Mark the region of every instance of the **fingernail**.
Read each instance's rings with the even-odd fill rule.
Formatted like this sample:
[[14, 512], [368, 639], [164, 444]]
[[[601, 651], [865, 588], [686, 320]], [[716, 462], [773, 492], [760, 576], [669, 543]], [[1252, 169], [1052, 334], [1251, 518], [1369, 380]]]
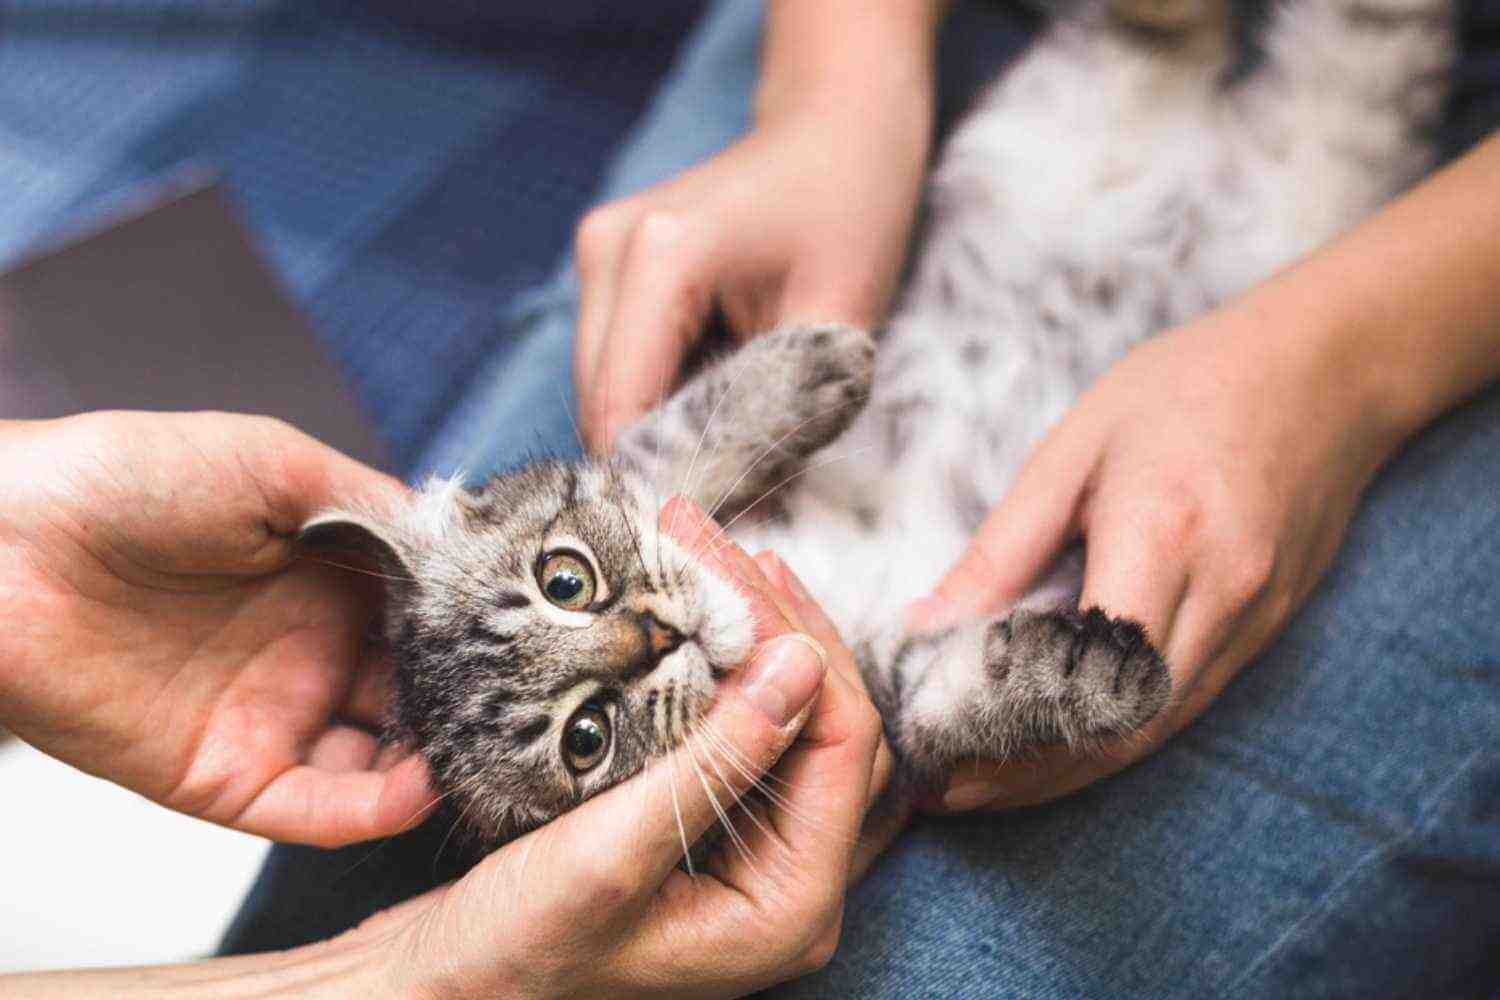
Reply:
[[992, 782], [978, 781], [964, 781], [953, 783], [945, 794], [942, 801], [945, 809], [953, 811], [965, 811], [989, 804], [1001, 797]]
[[800, 633], [790, 633], [769, 642], [751, 662], [744, 680], [744, 694], [759, 711], [779, 727], [787, 725], [810, 703], [820, 687], [826, 672], [826, 653], [817, 641]]

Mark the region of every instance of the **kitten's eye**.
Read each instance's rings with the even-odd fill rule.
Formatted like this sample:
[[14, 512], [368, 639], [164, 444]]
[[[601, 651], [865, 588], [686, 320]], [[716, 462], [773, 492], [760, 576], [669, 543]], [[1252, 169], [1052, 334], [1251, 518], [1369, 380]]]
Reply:
[[563, 751], [569, 765], [575, 773], [583, 773], [598, 765], [604, 758], [609, 748], [611, 731], [608, 717], [600, 708], [585, 706], [575, 713], [565, 727], [563, 739]]
[[588, 563], [577, 555], [570, 552], [558, 552], [547, 556], [541, 565], [538, 576], [541, 589], [548, 599], [557, 606], [569, 610], [580, 610], [589, 606], [594, 600], [596, 589], [594, 574]]

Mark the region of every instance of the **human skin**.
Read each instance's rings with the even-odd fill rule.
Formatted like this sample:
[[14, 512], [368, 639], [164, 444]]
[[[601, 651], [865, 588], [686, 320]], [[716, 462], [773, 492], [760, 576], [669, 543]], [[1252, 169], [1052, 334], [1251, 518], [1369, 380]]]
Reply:
[[1350, 233], [1212, 314], [1138, 346], [1087, 392], [1036, 450], [1014, 486], [979, 529], [966, 555], [911, 613], [913, 626], [927, 628], [1000, 610], [1017, 600], [1065, 546], [1086, 543], [1083, 604], [1140, 621], [1166, 659], [1174, 681], [1174, 701], [1141, 736], [1087, 758], [1056, 749], [1030, 762], [963, 764], [936, 810], [1030, 805], [1074, 791], [1148, 754], [1202, 713], [1244, 666], [1275, 639], [1327, 571], [1364, 490], [1384, 463], [1417, 431], [1500, 376], [1500, 259], [1493, 237], [1500, 229], [1500, 137], [1493, 137]]
[[[114, 413], [0, 428], [10, 505], [0, 535], [0, 586], [14, 627], [0, 648], [0, 719], [44, 749], [74, 763], [193, 813], [248, 828], [291, 826], [318, 840], [344, 839], [369, 828], [364, 807], [411, 787], [418, 805], [427, 803], [425, 773], [413, 760], [384, 769], [374, 747], [334, 760], [320, 745], [362, 742], [369, 734], [343, 735], [327, 713], [373, 713], [382, 683], [335, 669], [359, 637], [363, 614], [345, 572], [291, 563], [286, 541], [304, 516], [343, 490], [400, 488], [276, 422], [217, 414], [158, 415]], [[662, 523], [747, 596], [758, 622], [756, 654], [724, 684], [706, 720], [722, 743], [696, 745], [695, 768], [678, 755], [492, 854], [464, 878], [388, 911], [335, 940], [287, 952], [156, 968], [44, 973], [0, 978], [5, 996], [261, 995], [394, 996], [735, 996], [820, 967], [837, 944], [845, 886], [880, 846], [859, 831], [881, 772], [879, 719], [855, 684], [852, 656], [788, 571], [768, 553], [753, 561], [712, 529], [703, 513], [680, 501], [662, 514]], [[722, 851], [694, 878], [677, 868], [683, 845], [717, 821], [717, 810], [772, 765], [782, 797], [736, 824], [748, 856]], [[291, 747], [311, 754], [299, 783], [326, 786], [317, 796], [264, 789], [239, 811], [224, 794], [182, 797], [182, 773], [224, 771], [211, 788], [234, 787]], [[383, 669], [350, 656], [347, 662], [380, 678]], [[280, 795], [310, 809], [275, 810]], [[203, 734], [219, 746], [204, 765]], [[399, 827], [413, 811], [389, 808]], [[367, 781], [383, 793], [358, 798]]]
[[424, 764], [399, 748], [382, 749], [376, 735], [389, 678], [388, 666], [361, 643], [375, 601], [370, 581], [320, 563], [296, 559], [293, 538], [301, 523], [321, 506], [401, 490], [398, 483], [273, 420], [217, 414], [170, 415], [96, 413], [57, 421], [0, 423], [0, 477], [6, 501], [0, 516], [0, 608], [9, 626], [0, 632], [0, 722], [42, 751], [180, 812], [270, 838], [330, 846], [392, 834], [419, 818], [433, 796]]
[[615, 436], [672, 391], [678, 372], [716, 308], [741, 340], [788, 323], [837, 321], [870, 329], [883, 320], [896, 287], [919, 198], [934, 119], [933, 57], [944, 1], [892, 0], [873, 5], [861, 0], [774, 0], [769, 7], [754, 127], [747, 136], [708, 161], [661, 185], [593, 210], [580, 224], [575, 245], [581, 295], [574, 368], [582, 436], [592, 451], [607, 451]]

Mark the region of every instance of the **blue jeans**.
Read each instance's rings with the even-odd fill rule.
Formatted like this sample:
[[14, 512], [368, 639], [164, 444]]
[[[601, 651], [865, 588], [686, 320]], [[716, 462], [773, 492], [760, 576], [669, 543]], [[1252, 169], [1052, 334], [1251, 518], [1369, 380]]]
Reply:
[[[1006, 815], [916, 822], [849, 897], [842, 946], [829, 969], [771, 992], [776, 997], [1088, 997], [1490, 995], [1500, 980], [1500, 392], [1492, 391], [1427, 430], [1373, 484], [1332, 571], [1277, 644], [1242, 674], [1203, 718], [1152, 758], [1063, 801]], [[574, 451], [568, 362], [577, 282], [568, 271], [519, 304], [508, 319], [523, 336], [491, 366], [427, 453], [427, 468], [485, 473], [539, 451]], [[456, 871], [440, 842], [443, 831], [422, 830], [384, 845], [331, 852], [280, 846], [225, 943], [234, 952], [289, 945], [329, 934]], [[746, 126], [754, 66], [757, 5], [725, 0], [703, 26], [610, 176], [606, 198], [636, 190], [720, 149]], [[959, 32], [955, 36], [995, 38], [992, 62], [1017, 49], [1024, 31]]]

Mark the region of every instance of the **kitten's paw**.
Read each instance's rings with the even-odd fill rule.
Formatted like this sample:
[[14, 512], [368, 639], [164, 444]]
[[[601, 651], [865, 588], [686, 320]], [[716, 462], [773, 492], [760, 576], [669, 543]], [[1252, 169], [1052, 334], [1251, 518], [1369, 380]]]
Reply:
[[869, 333], [850, 327], [828, 325], [790, 328], [769, 335], [777, 340], [774, 352], [784, 364], [789, 377], [786, 384], [798, 387], [791, 404], [797, 419], [806, 424], [798, 436], [819, 446], [833, 440], [853, 421], [869, 396], [874, 374], [875, 344]]
[[1086, 611], [1071, 609], [1047, 612], [1017, 611], [991, 625], [984, 656], [987, 671], [1004, 698], [1018, 706], [1036, 723], [1038, 741], [1085, 745], [1138, 730], [1159, 713], [1171, 696], [1171, 679], [1165, 665], [1140, 625], [1128, 619], [1110, 617], [1095, 607]]

